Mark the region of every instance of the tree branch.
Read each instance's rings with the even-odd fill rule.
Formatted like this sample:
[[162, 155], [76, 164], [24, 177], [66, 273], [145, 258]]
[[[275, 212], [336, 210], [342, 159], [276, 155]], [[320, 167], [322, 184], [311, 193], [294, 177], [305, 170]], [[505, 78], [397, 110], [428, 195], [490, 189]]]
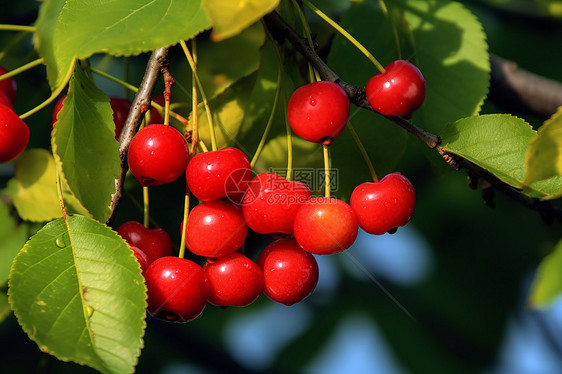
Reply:
[[[443, 157], [446, 162], [458, 170], [465, 168], [470, 176], [486, 182], [494, 188], [526, 207], [539, 212], [546, 223], [550, 223], [556, 218], [562, 222], [562, 209], [553, 206], [550, 202], [527, 196], [520, 191], [504, 183], [491, 173], [477, 165], [456, 155], [448, 153], [440, 146], [441, 138], [421, 128], [403, 117], [385, 116], [389, 120], [397, 124], [421, 140], [430, 148], [435, 150]], [[272, 12], [264, 17], [265, 24], [275, 39], [281, 43], [287, 39], [295, 48], [318, 72], [322, 79], [338, 83], [347, 93], [351, 102], [357, 106], [381, 115], [372, 108], [366, 99], [365, 88], [354, 86], [344, 81], [333, 71], [328, 66], [309, 45], [307, 41], [300, 35], [276, 12]], [[488, 205], [492, 205], [491, 200], [485, 199]]]
[[538, 116], [542, 118], [549, 118], [552, 114], [556, 112], [558, 107], [562, 105], [562, 83], [545, 78], [520, 68], [515, 62], [506, 60], [492, 54], [490, 55], [491, 71], [491, 85], [489, 98], [500, 106], [514, 112], [527, 112]]
[[153, 52], [147, 64], [144, 76], [132, 104], [119, 139], [120, 143], [121, 175], [115, 182], [116, 188], [116, 193], [112, 196], [111, 207], [111, 215], [107, 222], [110, 226], [115, 216], [116, 210], [123, 196], [123, 187], [126, 174], [128, 170], [127, 154], [130, 144], [142, 121], [146, 112], [150, 109], [151, 97], [162, 68], [167, 68], [169, 63], [168, 56], [169, 47], [163, 47]]

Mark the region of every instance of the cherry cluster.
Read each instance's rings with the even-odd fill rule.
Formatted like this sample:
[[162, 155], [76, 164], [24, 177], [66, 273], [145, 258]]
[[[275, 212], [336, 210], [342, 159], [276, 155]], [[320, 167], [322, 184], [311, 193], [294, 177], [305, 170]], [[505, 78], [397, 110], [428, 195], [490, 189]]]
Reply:
[[[128, 153], [128, 164], [131, 172], [143, 187], [157, 186], [177, 180], [184, 172], [188, 189], [199, 201], [180, 225], [187, 249], [194, 255], [206, 258], [202, 266], [191, 260], [172, 254], [172, 241], [165, 230], [145, 228], [140, 222], [129, 221], [117, 228], [117, 232], [128, 242], [140, 264], [148, 291], [148, 312], [155, 317], [170, 321], [187, 322], [197, 317], [209, 303], [219, 306], [245, 306], [251, 304], [263, 293], [276, 302], [291, 305], [301, 301], [313, 292], [318, 280], [318, 266], [314, 255], [334, 254], [346, 250], [354, 243], [360, 227], [368, 233], [380, 235], [405, 225], [412, 216], [415, 204], [414, 188], [407, 178], [397, 172], [389, 174], [378, 181], [362, 183], [353, 190], [349, 204], [332, 196], [315, 197], [307, 185], [299, 181], [289, 180], [275, 173], [265, 171], [254, 176], [248, 158], [241, 150], [231, 147], [196, 154], [190, 158], [186, 140], [174, 127], [150, 123], [133, 137]], [[294, 92], [287, 106], [288, 121], [293, 131], [304, 139], [327, 146], [342, 132], [349, 119], [350, 106], [348, 96], [340, 86], [332, 82], [320, 81], [303, 86]], [[421, 105], [425, 96], [425, 83], [421, 74], [411, 63], [399, 60], [387, 66], [385, 72], [376, 75], [368, 82], [366, 90], [367, 98], [375, 110], [387, 115], [409, 115]], [[255, 261], [245, 255], [243, 248], [249, 230], [275, 239], [261, 251]]]
[[[20, 119], [18, 115], [14, 112], [13, 102], [16, 96], [16, 84], [13, 78], [8, 78], [0, 81], [0, 163], [5, 163], [11, 161], [21, 154], [28, 144], [30, 136], [30, 132], [28, 127], [24, 121]], [[0, 75], [5, 75], [8, 71], [0, 66]]]

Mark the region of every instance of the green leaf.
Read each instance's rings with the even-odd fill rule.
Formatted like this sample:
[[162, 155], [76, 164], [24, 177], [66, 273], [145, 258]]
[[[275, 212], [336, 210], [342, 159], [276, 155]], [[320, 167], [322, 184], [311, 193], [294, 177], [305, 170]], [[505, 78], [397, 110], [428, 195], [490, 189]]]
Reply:
[[537, 135], [532, 139], [526, 154], [526, 159], [527, 171], [525, 177], [525, 184], [530, 184], [536, 181], [547, 179], [553, 176], [562, 176], [562, 106], [558, 111], [538, 129]]
[[[255, 72], [260, 67], [261, 53], [261, 48], [264, 43], [265, 36], [262, 24], [256, 23], [239, 34], [233, 37], [220, 42], [213, 42], [203, 39], [201, 42], [197, 41], [197, 56], [198, 60], [197, 71], [204, 88], [205, 93], [208, 99], [211, 99], [222, 92], [236, 81]], [[185, 80], [178, 76], [185, 86], [189, 86], [191, 77], [191, 72], [183, 66], [177, 66], [177, 73], [174, 73], [175, 78], [180, 73], [186, 75]], [[236, 56], [235, 60], [231, 56]], [[227, 65], [224, 61], [229, 61]]]
[[218, 0], [203, 0], [203, 6], [212, 21], [213, 27], [211, 37], [216, 41], [222, 40], [236, 35], [268, 13], [272, 12], [279, 4], [279, 0], [248, 0], [244, 1]]
[[10, 213], [9, 206], [1, 201], [0, 206], [0, 238], [2, 239], [0, 242], [0, 285], [5, 283], [8, 279], [10, 268], [13, 260], [28, 238], [28, 229], [27, 224], [17, 224], [15, 219]]
[[[235, 145], [244, 151], [251, 158], [257, 146], [272, 110], [276, 88], [278, 84], [278, 60], [273, 46], [269, 43], [265, 43], [260, 52], [261, 56], [259, 69], [248, 76], [241, 78], [222, 93], [211, 100], [209, 104], [211, 109], [218, 148]], [[204, 108], [200, 106], [198, 113], [198, 126], [200, 138], [209, 146], [211, 142], [208, 121]], [[283, 123], [277, 123], [275, 127], [285, 128]], [[279, 105], [278, 114], [283, 109]]]
[[141, 349], [145, 325], [146, 291], [138, 262], [126, 242], [107, 226], [82, 216], [77, 215], [55, 220], [45, 226], [27, 242], [16, 258], [11, 269], [8, 294], [11, 307], [23, 329], [42, 351], [49, 353], [64, 361], [71, 361], [91, 367], [103, 373], [132, 373]]
[[[36, 49], [44, 59], [44, 63], [53, 70], [56, 59], [54, 39], [54, 34], [58, 21], [59, 15], [66, 1], [67, 0], [45, 0], [42, 4], [39, 10], [39, 14], [37, 20], [37, 30], [33, 37], [33, 41]], [[55, 74], [49, 74], [48, 79], [50, 85], [53, 91], [59, 86], [58, 81], [62, 81], [62, 79], [70, 67], [66, 69], [62, 68]]]
[[[536, 133], [524, 120], [505, 114], [491, 114], [489, 115], [468, 117], [457, 121], [445, 128], [442, 134], [442, 146], [445, 151], [456, 154], [478, 165], [487, 170], [504, 182], [516, 188], [521, 188], [524, 182], [526, 153], [529, 143]], [[562, 191], [562, 178], [552, 178], [544, 181], [539, 181], [526, 186], [523, 192], [532, 197], [545, 198], [552, 198]]]
[[110, 215], [111, 196], [115, 191], [115, 180], [120, 174], [120, 167], [119, 144], [115, 139], [115, 131], [109, 99], [98, 89], [81, 68], [77, 66], [74, 76], [70, 83], [69, 91], [51, 139], [53, 151], [57, 168], [62, 174], [63, 183], [90, 214], [99, 221], [105, 222]]
[[41, 55], [45, 58], [51, 89], [61, 86], [63, 78], [75, 59], [84, 59], [98, 52], [103, 52], [115, 55], [135, 55], [165, 46], [174, 44], [181, 40], [190, 38], [211, 26], [200, 1], [166, 0], [143, 1], [137, 0], [110, 0], [101, 2], [92, 0], [67, 0], [58, 15], [54, 10], [55, 6], [50, 0], [43, 7], [48, 7], [43, 20], [44, 27], [38, 30], [40, 34], [39, 39], [49, 41], [42, 52], [51, 46], [53, 50]]
[[562, 176], [555, 176], [547, 179], [534, 182], [527, 186], [524, 186], [522, 191], [526, 194], [532, 197], [544, 199], [553, 199], [557, 198], [562, 197]]
[[442, 134], [442, 146], [445, 151], [454, 153], [480, 166], [489, 171], [506, 183], [515, 187], [520, 187], [523, 182], [525, 153], [530, 140], [534, 136], [535, 132], [528, 123], [521, 119], [509, 115], [497, 114], [489, 114], [491, 115], [475, 116], [458, 120], [446, 128]]
[[56, 188], [56, 169], [54, 159], [50, 152], [44, 149], [29, 149], [22, 153], [15, 161], [14, 167], [15, 173], [15, 177], [8, 182], [7, 188], [7, 192], [12, 199], [20, 217], [27, 221], [42, 222], [49, 221], [62, 215], [60, 204]]
[[529, 301], [533, 306], [541, 308], [546, 308], [559, 297], [562, 295], [562, 273], [560, 270], [562, 267], [562, 241], [560, 241], [551, 253], [544, 258], [539, 265], [536, 277], [530, 294]]
[[412, 60], [420, 69], [426, 81], [426, 99], [421, 108], [414, 114], [413, 121], [432, 133], [439, 133], [445, 125], [460, 118], [478, 114], [488, 91], [490, 75], [490, 68], [486, 36], [480, 23], [474, 15], [460, 3], [446, 0], [421, 1], [417, 0], [397, 0], [392, 2], [403, 7], [404, 16], [411, 34], [415, 56], [402, 56]]

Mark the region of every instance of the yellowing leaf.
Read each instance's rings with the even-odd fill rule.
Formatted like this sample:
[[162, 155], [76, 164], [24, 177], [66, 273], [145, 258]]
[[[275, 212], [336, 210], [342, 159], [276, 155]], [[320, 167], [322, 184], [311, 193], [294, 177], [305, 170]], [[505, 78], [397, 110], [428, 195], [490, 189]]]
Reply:
[[548, 307], [554, 301], [562, 295], [562, 273], [560, 269], [562, 265], [562, 241], [560, 241], [552, 252], [542, 260], [538, 268], [537, 275], [530, 294], [530, 304], [537, 308]]
[[268, 13], [272, 12], [279, 4], [279, 0], [243, 0], [239, 1], [223, 0], [203, 0], [202, 5], [211, 19], [213, 25], [212, 38], [216, 41], [222, 40], [236, 35]]
[[553, 176], [558, 176], [562, 175], [562, 107], [560, 107], [556, 113], [540, 127], [537, 134], [532, 138], [526, 154], [526, 164], [527, 168], [524, 183], [528, 184], [549, 178]]
[[51, 154], [46, 149], [31, 149], [24, 152], [14, 163], [15, 177], [8, 182], [7, 192], [12, 198], [19, 215], [26, 221], [42, 222], [51, 220], [61, 216], [61, 210], [56, 188], [56, 178], [55, 163]]

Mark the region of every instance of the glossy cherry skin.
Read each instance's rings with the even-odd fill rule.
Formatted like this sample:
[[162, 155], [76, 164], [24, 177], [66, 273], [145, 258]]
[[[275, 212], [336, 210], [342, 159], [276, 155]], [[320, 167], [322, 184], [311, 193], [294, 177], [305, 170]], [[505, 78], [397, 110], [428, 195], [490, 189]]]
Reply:
[[338, 253], [350, 247], [354, 242], [358, 233], [358, 221], [356, 215], [351, 206], [341, 200], [334, 198], [316, 197], [311, 199], [299, 209], [295, 217], [295, 227], [294, 232], [296, 240], [303, 249], [312, 253], [322, 255]]
[[188, 322], [200, 315], [206, 305], [208, 297], [208, 292], [205, 275], [202, 267], [190, 260], [172, 256], [159, 258], [150, 265], [144, 274], [148, 298], [148, 312], [153, 316], [160, 319], [177, 322]]
[[357, 215], [360, 227], [368, 233], [379, 235], [383, 234], [391, 230], [404, 225], [409, 222], [414, 212], [416, 201], [415, 191], [413, 186], [409, 180], [400, 173], [396, 172], [385, 176], [377, 182], [365, 182], [356, 187], [352, 193], [350, 200], [350, 204]]
[[305, 85], [294, 91], [288, 103], [287, 112], [289, 124], [295, 133], [304, 139], [312, 142], [324, 144], [330, 144], [334, 138], [341, 134], [349, 118], [350, 106], [348, 97], [344, 90], [337, 84], [327, 81], [320, 81]]
[[292, 234], [294, 229], [294, 218], [299, 207], [307, 201], [311, 196], [311, 192], [305, 184], [299, 181], [289, 181], [279, 175], [274, 173], [267, 172], [261, 173], [252, 179], [241, 202], [243, 214], [247, 224], [254, 232], [265, 234]]
[[153, 124], [142, 128], [132, 139], [128, 152], [128, 164], [132, 174], [133, 174], [142, 186], [156, 186], [172, 182], [185, 172], [188, 160], [188, 153], [187, 142], [180, 132], [171, 126], [166, 126], [162, 124]]
[[[15, 81], [13, 78], [10, 78], [0, 81], [0, 91], [3, 91], [11, 102], [15, 101], [16, 93], [17, 89]], [[0, 75], [4, 75], [5, 74], [9, 72], [4, 67], [0, 66]]]
[[209, 302], [218, 306], [236, 306], [241, 307], [246, 306], [254, 302], [264, 290], [264, 277], [261, 268], [253, 261], [244, 255], [236, 252], [230, 255], [217, 258], [209, 258], [203, 267], [207, 281], [209, 293]]
[[0, 105], [0, 163], [8, 162], [14, 159], [21, 154], [28, 144], [30, 132], [28, 127], [11, 108], [5, 105]]
[[139, 248], [135, 246], [130, 245], [131, 250], [132, 250], [134, 255], [139, 263], [141, 270], [142, 274], [144, 274], [150, 263], [148, 256]]
[[425, 81], [421, 73], [416, 66], [409, 62], [404, 60], [396, 60], [385, 67], [385, 73], [378, 73], [369, 80], [366, 86], [366, 97], [371, 106], [377, 111], [382, 114], [392, 116], [408, 116], [422, 105], [424, 101], [426, 92]]
[[201, 203], [194, 207], [189, 214], [186, 227], [186, 246], [194, 254], [205, 257], [220, 257], [229, 255], [238, 250], [245, 241], [248, 230], [240, 208], [227, 201], [217, 200]]
[[257, 261], [263, 272], [264, 278], [264, 292], [268, 297], [277, 302], [290, 306], [301, 301], [311, 294], [317, 285], [319, 273], [317, 261], [312, 254], [303, 250], [294, 239], [285, 238], [279, 239], [269, 244], [260, 254]]
[[117, 233], [132, 246], [138, 247], [140, 249], [145, 253], [148, 258], [148, 263], [150, 264], [158, 258], [172, 255], [172, 241], [168, 233], [163, 228], [145, 228], [140, 222], [132, 221], [127, 221], [117, 228]]
[[186, 173], [187, 184], [191, 192], [200, 200], [205, 201], [209, 201], [228, 196], [234, 199], [239, 199], [247, 188], [249, 182], [252, 178], [252, 172], [249, 159], [241, 150], [232, 147], [228, 147], [219, 150], [199, 153], [192, 157], [187, 166]]

